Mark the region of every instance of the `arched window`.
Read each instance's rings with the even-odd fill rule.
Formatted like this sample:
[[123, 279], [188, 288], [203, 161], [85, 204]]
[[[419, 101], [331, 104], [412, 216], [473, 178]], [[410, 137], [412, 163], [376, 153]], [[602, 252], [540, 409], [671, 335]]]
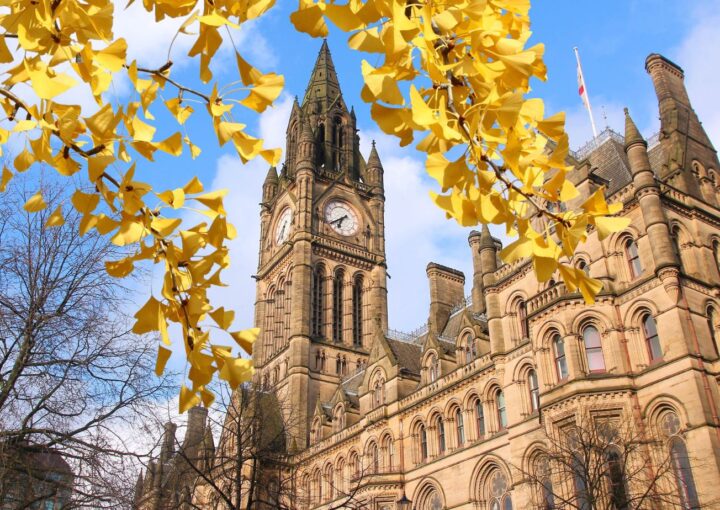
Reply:
[[498, 390], [496, 394], [496, 407], [498, 423], [499, 430], [503, 430], [507, 428], [507, 419], [505, 399], [504, 394], [502, 390]]
[[379, 452], [377, 444], [373, 442], [369, 448], [369, 457], [371, 472], [375, 474], [379, 472]]
[[455, 413], [456, 438], [457, 442], [457, 446], [460, 447], [465, 444], [465, 437], [463, 415], [461, 408], [456, 408]]
[[556, 372], [559, 381], [565, 380], [568, 376], [568, 372], [567, 361], [565, 352], [564, 341], [559, 333], [555, 333], [552, 341]]
[[653, 317], [649, 314], [644, 316], [642, 323], [642, 329], [644, 338], [650, 359], [651, 363], [662, 360], [663, 355], [658, 334], [656, 323]]
[[636, 242], [631, 237], [624, 243], [626, 258], [628, 263], [630, 274], [631, 279], [635, 279], [641, 275], [643, 271], [643, 268], [640, 259]]
[[313, 478], [314, 483], [315, 501], [319, 502], [323, 501], [323, 490], [322, 477], [319, 470], [315, 473], [314, 480]]
[[333, 500], [335, 496], [335, 486], [333, 480], [333, 470], [332, 465], [326, 465], [324, 472], [324, 477], [325, 493], [328, 500]]
[[425, 489], [419, 500], [417, 508], [419, 510], [443, 510], [443, 504], [441, 496], [437, 492], [434, 487], [429, 489]]
[[339, 432], [345, 428], [345, 412], [344, 408], [341, 404], [335, 411], [334, 417], [333, 419], [335, 432]]
[[324, 284], [325, 274], [323, 266], [317, 265], [313, 271], [311, 287], [311, 335], [321, 338], [324, 337], [323, 327], [324, 321]]
[[590, 267], [588, 263], [583, 259], [580, 259], [577, 265], [577, 268], [581, 270], [588, 276], [589, 276], [590, 272]]
[[527, 310], [527, 306], [525, 301], [519, 301], [517, 309], [518, 320], [519, 324], [520, 340], [524, 339], [528, 337], [528, 329]]
[[718, 336], [718, 314], [713, 306], [708, 306], [706, 313], [710, 337], [714, 351], [716, 357], [720, 356], [720, 344]]
[[420, 425], [418, 430], [419, 442], [419, 448], [420, 460], [423, 462], [427, 460], [428, 456], [428, 451], [427, 434], [426, 429], [424, 425]]
[[527, 381], [528, 379], [528, 387], [530, 396], [531, 412], [536, 412], [539, 408], [539, 388], [537, 376], [535, 369], [528, 371]]
[[352, 451], [350, 458], [350, 467], [352, 471], [352, 479], [357, 480], [360, 478], [362, 470], [360, 459], [360, 457], [357, 452]]
[[716, 239], [716, 240], [713, 241], [712, 245], [713, 251], [713, 255], [716, 266], [719, 272], [720, 270], [720, 241]]
[[335, 471], [335, 486], [336, 494], [343, 495], [345, 491], [345, 461], [341, 458], [337, 463]]
[[479, 398], [475, 400], [474, 406], [475, 408], [476, 428], [477, 438], [482, 439], [485, 435], [485, 426], [483, 406]]
[[392, 472], [394, 467], [395, 460], [394, 451], [394, 443], [392, 438], [390, 435], [386, 435], [383, 440], [383, 449], [385, 457], [384, 462], [384, 467], [385, 472]]
[[596, 327], [592, 325], [587, 325], [583, 331], [583, 338], [587, 363], [587, 367], [590, 373], [599, 373], [605, 371], [605, 362], [601, 342], [600, 334]]
[[445, 433], [444, 422], [441, 416], [438, 416], [436, 420], [436, 428], [438, 448], [438, 454], [443, 455], [446, 450], [446, 446]]
[[343, 310], [344, 272], [341, 268], [335, 272], [335, 276], [333, 282], [333, 340], [338, 343], [341, 343], [343, 339]]
[[477, 347], [475, 342], [471, 333], [466, 333], [463, 337], [461, 345], [461, 356], [462, 360], [460, 360], [466, 364], [469, 364], [477, 358]]
[[274, 317], [276, 293], [274, 287], [272, 287], [268, 290], [265, 308], [266, 306], [265, 321], [265, 325], [263, 333], [263, 354], [266, 360], [270, 358], [274, 353]]
[[282, 344], [283, 346], [287, 344], [289, 340], [290, 333], [290, 329], [291, 311], [292, 310], [291, 301], [292, 291], [289, 276], [285, 283], [284, 297], [285, 301], [284, 307], [283, 328], [283, 333]]
[[548, 459], [546, 456], [542, 456], [535, 462], [535, 475], [540, 487], [540, 501], [542, 510], [553, 510], [556, 508], [554, 499], [554, 493], [551, 476], [552, 476]]
[[700, 508], [695, 484], [686, 446], [680, 437], [674, 437], [670, 443], [670, 452], [673, 470], [677, 484], [681, 505], [682, 510], [694, 510]]
[[612, 508], [619, 510], [626, 510], [629, 508], [628, 503], [628, 492], [625, 474], [625, 465], [618, 451], [613, 448], [606, 452], [607, 474], [610, 484], [610, 497]]
[[377, 378], [374, 384], [373, 391], [373, 397], [374, 407], [378, 407], [384, 403], [384, 380], [381, 378]]
[[356, 346], [362, 346], [363, 334], [363, 278], [359, 274], [355, 279], [353, 286], [352, 305], [353, 303], [353, 344]]
[[437, 356], [433, 353], [428, 359], [427, 369], [428, 371], [428, 382], [431, 383], [436, 381], [439, 377], [439, 364]]
[[508, 486], [507, 479], [503, 473], [498, 470], [492, 477], [490, 481], [490, 494], [491, 498], [490, 505], [490, 510], [512, 510], [513, 507], [511, 497], [507, 490], [508, 490]]

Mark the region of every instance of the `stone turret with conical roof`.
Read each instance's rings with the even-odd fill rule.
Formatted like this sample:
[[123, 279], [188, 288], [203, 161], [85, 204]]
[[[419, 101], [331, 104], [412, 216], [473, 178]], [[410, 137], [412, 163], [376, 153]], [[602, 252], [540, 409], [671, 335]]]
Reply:
[[[677, 288], [677, 272], [679, 265], [676, 257], [673, 243], [661, 199], [661, 192], [652, 169], [647, 149], [647, 143], [641, 135], [627, 108], [625, 108], [625, 150], [627, 154], [635, 190], [635, 195], [639, 203], [650, 243], [653, 248], [652, 253], [655, 265], [655, 271], [660, 274], [665, 286], [674, 293]], [[667, 271], [662, 271], [669, 268], [673, 270]]]
[[266, 204], [272, 200], [275, 196], [277, 192], [278, 186], [278, 176], [276, 167], [272, 166], [269, 169], [263, 184], [263, 195], [262, 202]]
[[382, 189], [383, 185], [383, 176], [384, 170], [378, 154], [375, 141], [373, 139], [372, 144], [372, 148], [365, 167], [365, 171], [364, 175], [365, 181], [368, 185]]

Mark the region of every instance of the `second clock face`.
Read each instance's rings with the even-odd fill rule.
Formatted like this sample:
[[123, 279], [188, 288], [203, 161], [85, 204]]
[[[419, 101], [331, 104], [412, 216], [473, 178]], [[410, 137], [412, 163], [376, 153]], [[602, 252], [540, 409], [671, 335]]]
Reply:
[[275, 240], [278, 245], [284, 243], [288, 239], [291, 232], [292, 226], [292, 211], [290, 208], [286, 208], [281, 214], [278, 220], [275, 233]]
[[334, 230], [340, 234], [346, 236], [350, 236], [354, 234], [358, 231], [359, 224], [357, 215], [351, 207], [345, 203], [336, 200], [332, 200], [325, 206], [325, 220], [330, 226]]

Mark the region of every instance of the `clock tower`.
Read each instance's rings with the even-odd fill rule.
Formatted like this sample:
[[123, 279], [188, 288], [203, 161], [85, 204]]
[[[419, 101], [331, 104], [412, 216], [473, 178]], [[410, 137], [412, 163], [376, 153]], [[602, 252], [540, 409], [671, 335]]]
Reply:
[[262, 330], [253, 354], [256, 383], [276, 391], [288, 423], [291, 449], [304, 449], [308, 443], [309, 420], [318, 403], [329, 401], [341, 380], [364, 368], [375, 332], [387, 330], [386, 261], [385, 257], [383, 169], [374, 143], [367, 161], [360, 155], [355, 114], [345, 104], [328, 46], [324, 40], [302, 102], [295, 101], [287, 127], [285, 161], [280, 172], [271, 167], [263, 185], [255, 322]]

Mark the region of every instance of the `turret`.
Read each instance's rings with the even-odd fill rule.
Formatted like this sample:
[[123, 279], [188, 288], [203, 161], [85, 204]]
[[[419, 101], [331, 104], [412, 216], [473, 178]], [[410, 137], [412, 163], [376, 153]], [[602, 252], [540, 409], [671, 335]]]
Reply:
[[678, 65], [658, 54], [651, 54], [646, 60], [646, 69], [652, 79], [658, 100], [661, 124], [660, 139], [664, 153], [663, 164], [659, 172], [660, 180], [669, 182], [675, 187], [698, 198], [702, 198], [698, 179], [694, 177], [691, 170], [694, 162], [698, 161], [706, 168], [718, 165], [717, 155], [691, 104], [684, 82], [684, 72]]
[[[645, 226], [652, 249], [656, 273], [661, 274], [665, 268], [679, 269], [679, 263], [676, 257], [670, 233], [667, 219], [665, 215], [660, 196], [660, 190], [651, 167], [647, 149], [647, 142], [644, 140], [631, 117], [627, 108], [625, 108], [625, 150], [627, 154], [635, 190], [635, 196], [639, 203]], [[674, 293], [677, 281], [663, 281], [664, 285], [672, 287]], [[675, 271], [665, 272], [665, 277], [676, 279]]]
[[262, 199], [263, 203], [269, 203], [275, 196], [277, 192], [278, 186], [278, 176], [276, 167], [272, 166], [269, 169], [263, 184], [263, 195]]
[[183, 444], [183, 448], [187, 454], [189, 450], [198, 448], [202, 442], [206, 426], [206, 422], [208, 414], [207, 408], [198, 405], [191, 408], [188, 412], [188, 424]]
[[164, 432], [161, 446], [160, 459], [160, 463], [162, 464], [168, 461], [175, 454], [175, 442], [176, 438], [175, 435], [177, 427], [173, 422], [167, 422], [164, 426]]
[[476, 313], [485, 313], [486, 309], [486, 305], [483, 281], [481, 256], [480, 251], [481, 233], [473, 229], [469, 235], [468, 240], [471, 250], [473, 266], [473, 270], [472, 291], [471, 290], [473, 310]]
[[502, 313], [499, 297], [494, 287], [496, 282], [495, 273], [498, 267], [498, 242], [493, 238], [487, 225], [483, 224], [479, 239], [480, 261], [483, 288], [485, 295], [486, 313], [490, 339], [491, 354], [493, 355], [505, 352], [505, 345], [501, 319]]
[[316, 152], [316, 146], [311, 126], [308, 117], [303, 117], [300, 136], [298, 140], [296, 157], [295, 162], [295, 174], [299, 173], [302, 170], [308, 170], [313, 171]]
[[464, 297], [464, 286], [465, 278], [463, 272], [435, 263], [430, 263], [427, 267], [426, 272], [428, 277], [430, 290], [430, 310], [429, 319], [430, 331], [437, 335], [441, 334], [445, 327], [451, 314], [453, 308], [457, 305], [461, 303]]
[[383, 175], [384, 171], [376, 147], [375, 141], [373, 139], [371, 152], [368, 158], [365, 170], [365, 180], [368, 185], [379, 188], [378, 192], [382, 193], [383, 183]]
[[143, 499], [144, 486], [143, 474], [142, 469], [138, 476], [135, 487], [134, 494], [134, 500], [133, 498], [135, 508], [139, 508], [141, 500]]

